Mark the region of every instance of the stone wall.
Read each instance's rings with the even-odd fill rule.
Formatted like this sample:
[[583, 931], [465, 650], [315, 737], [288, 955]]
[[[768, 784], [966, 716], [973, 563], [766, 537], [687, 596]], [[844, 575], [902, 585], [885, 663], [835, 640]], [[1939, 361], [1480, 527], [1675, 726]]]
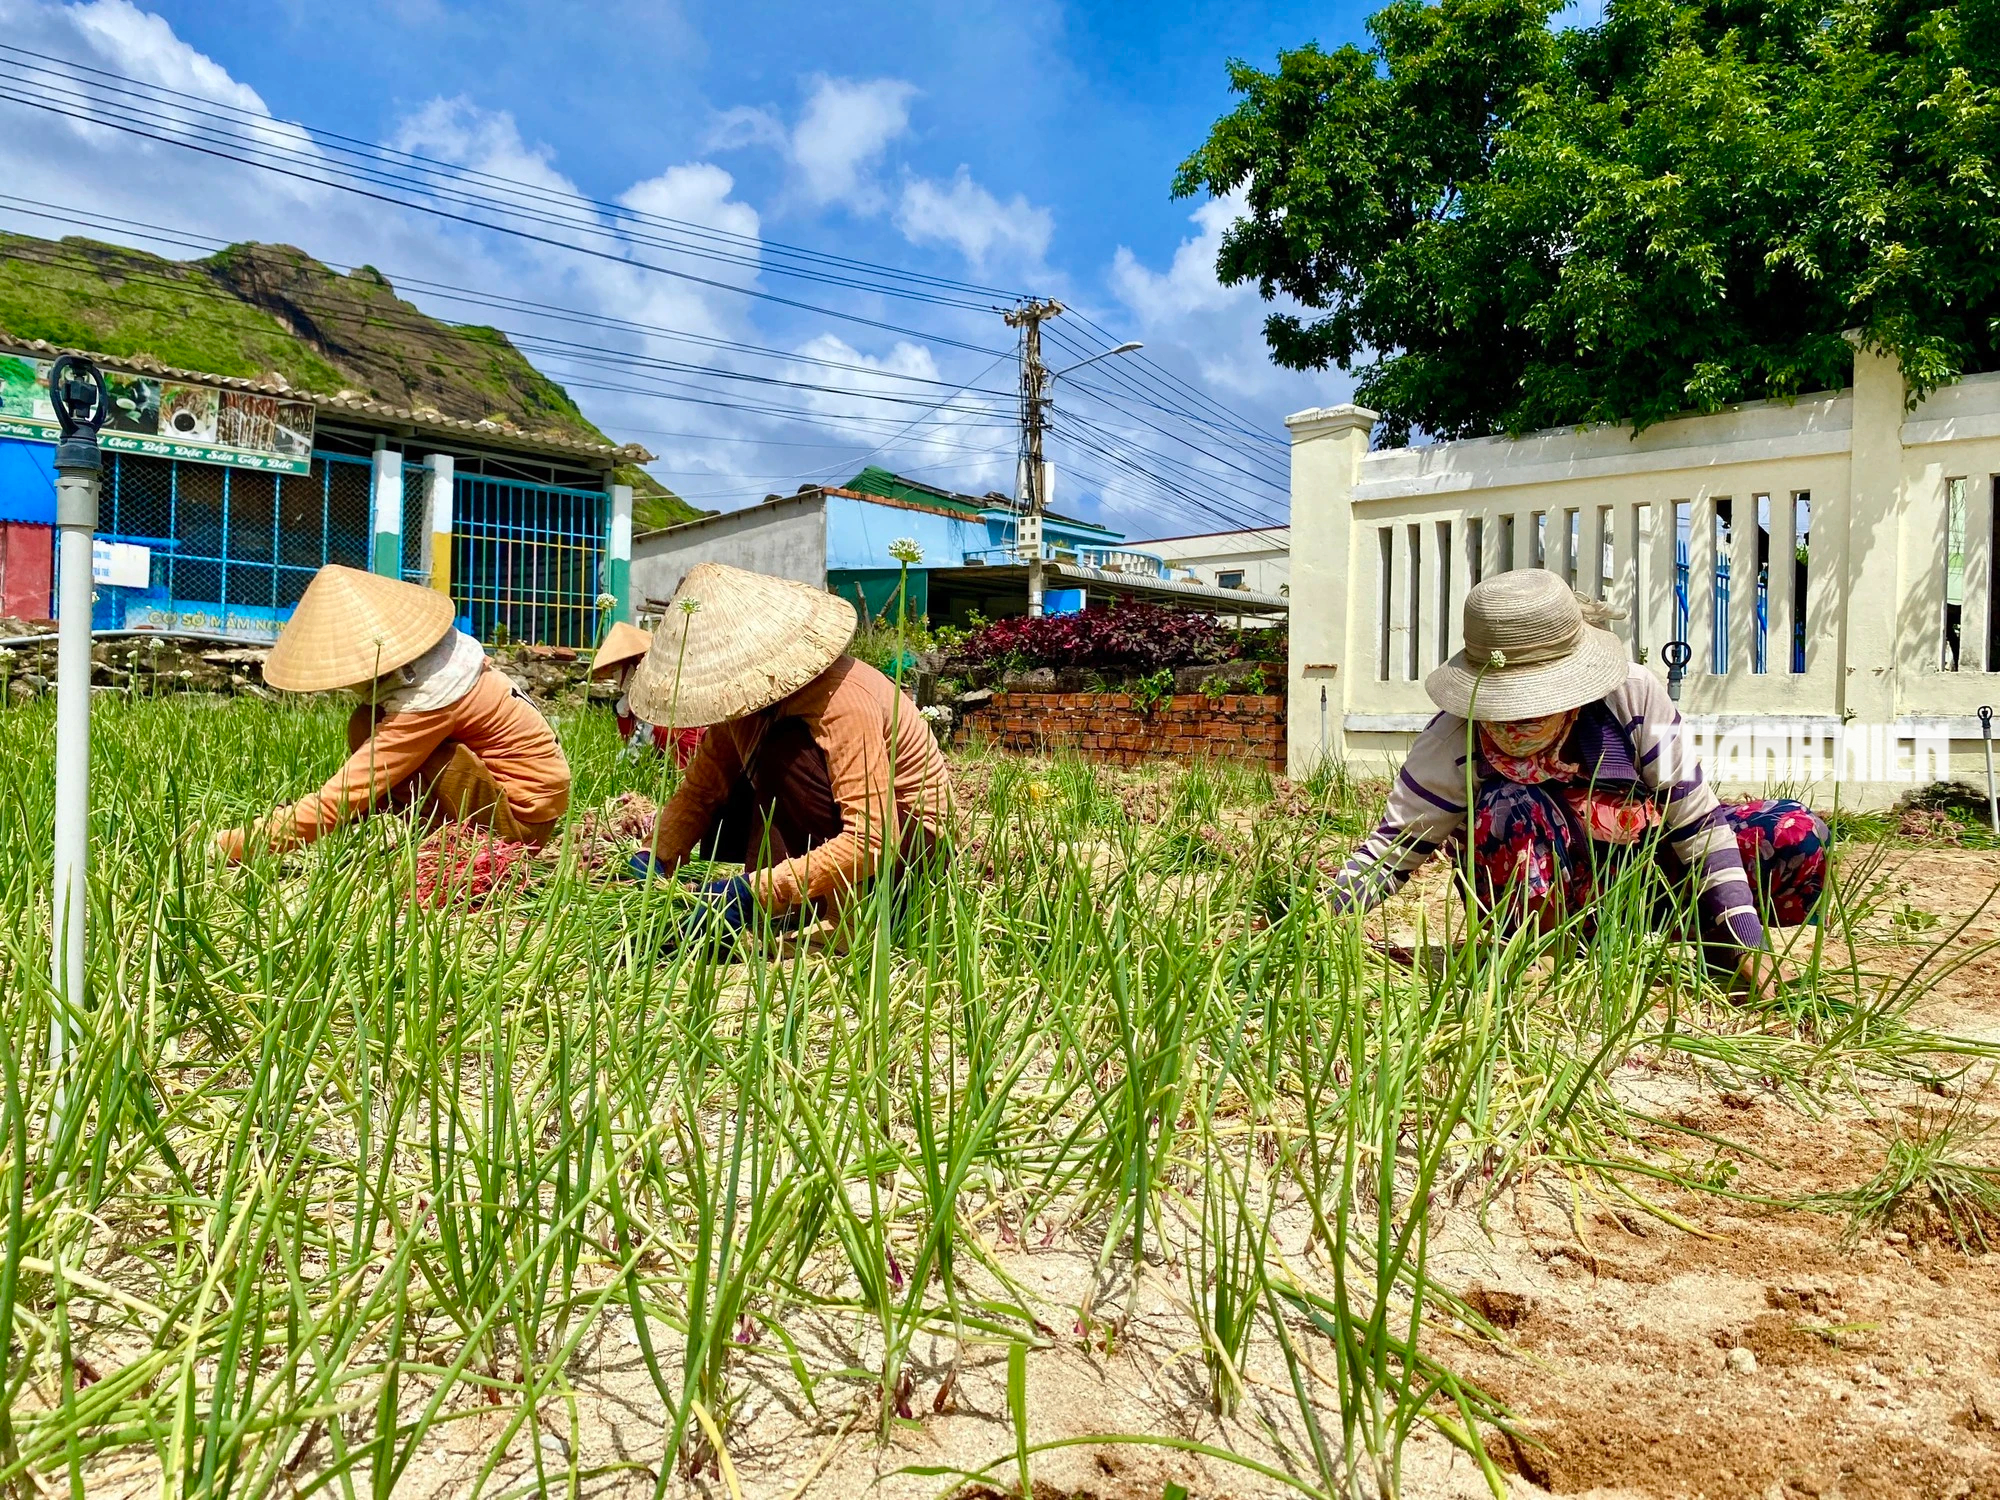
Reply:
[[1152, 758], [1248, 760], [1283, 773], [1285, 754], [1283, 695], [1173, 695], [1143, 712], [1128, 694], [1002, 692], [962, 712], [962, 726], [968, 736], [1007, 748], [1034, 751], [1069, 749], [1091, 760], [1129, 766]]
[[[108, 635], [95, 639], [92, 649], [92, 685], [143, 694], [183, 692], [277, 696], [262, 683], [262, 668], [270, 647], [159, 633]], [[590, 653], [564, 647], [511, 645], [488, 648], [488, 655], [498, 669], [539, 704], [567, 704], [586, 698], [607, 702], [617, 694], [609, 682], [591, 683], [588, 677]], [[39, 639], [54, 631], [56, 623], [0, 617], [0, 638], [36, 637], [32, 642], [0, 649], [0, 703], [24, 702], [53, 691], [58, 653], [55, 642]]]

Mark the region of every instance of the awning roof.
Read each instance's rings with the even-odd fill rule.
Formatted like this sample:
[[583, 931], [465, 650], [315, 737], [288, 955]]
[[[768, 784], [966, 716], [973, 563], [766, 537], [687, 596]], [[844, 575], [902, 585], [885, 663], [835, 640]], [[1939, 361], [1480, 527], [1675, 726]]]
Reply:
[[[1094, 587], [1161, 602], [1197, 604], [1224, 614], [1288, 614], [1289, 598], [1238, 589], [1226, 589], [1202, 583], [1100, 569], [1064, 560], [1044, 563], [1044, 586]], [[1025, 595], [1028, 571], [1024, 563], [993, 566], [974, 565], [929, 569], [932, 589], [945, 581], [1020, 587]]]

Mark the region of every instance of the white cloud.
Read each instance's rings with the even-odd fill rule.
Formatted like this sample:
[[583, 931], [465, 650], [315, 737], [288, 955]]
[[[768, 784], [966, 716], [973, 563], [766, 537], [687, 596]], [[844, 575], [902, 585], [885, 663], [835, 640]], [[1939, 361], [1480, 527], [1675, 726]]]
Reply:
[[163, 18], [141, 12], [127, 0], [95, 0], [88, 4], [68, 8], [67, 15], [77, 34], [102, 58], [115, 59], [127, 75], [205, 98], [269, 114], [257, 91], [232, 79], [225, 69], [180, 40]]
[[736, 106], [716, 114], [704, 139], [704, 149], [727, 151], [755, 146], [788, 152], [790, 141], [789, 132], [775, 113], [768, 109], [749, 106]]
[[1279, 369], [1271, 363], [1261, 326], [1275, 305], [1264, 301], [1254, 284], [1222, 285], [1216, 277], [1216, 260], [1225, 231], [1244, 209], [1235, 195], [1202, 203], [1189, 217], [1199, 233], [1180, 241], [1166, 270], [1154, 271], [1125, 245], [1116, 250], [1108, 277], [1112, 289], [1137, 323], [1136, 333], [1160, 354], [1171, 348], [1197, 369], [1204, 380], [1226, 396], [1291, 399], [1302, 406], [1323, 400], [1344, 400], [1352, 382], [1338, 372], [1308, 375]]
[[[606, 431], [661, 451], [660, 477], [701, 503], [731, 505], [814, 478], [844, 479], [866, 460], [965, 491], [1012, 487], [1012, 403], [1005, 395], [957, 397], [935, 414], [925, 409], [985, 362], [940, 344], [889, 337], [743, 297], [764, 287], [756, 237], [764, 221], [727, 170], [706, 159], [661, 160], [616, 196], [623, 209], [742, 236], [693, 259], [671, 247], [683, 231], [635, 224], [590, 202], [550, 150], [525, 137], [513, 117], [460, 98], [426, 102], [389, 133], [392, 144], [529, 184], [540, 201], [516, 222], [555, 244], [502, 235], [40, 110], [0, 104], [0, 191], [228, 240], [286, 241], [331, 264], [381, 266], [411, 299], [440, 316], [492, 323], [549, 341], [530, 354]], [[916, 95], [908, 82], [808, 79], [796, 116], [746, 106], [716, 116], [707, 146], [777, 149], [789, 171], [781, 203], [880, 215], [922, 250], [918, 264], [1000, 267], [1074, 305], [1089, 298], [1048, 265], [1054, 218], [1021, 194], [996, 194], [964, 170], [932, 180], [896, 160]], [[1258, 331], [1265, 309], [1252, 290], [1216, 286], [1211, 261], [1230, 208], [1205, 204], [1178, 245], [1148, 262], [1129, 248], [1098, 268], [1117, 301], [1094, 315], [1156, 359], [1281, 435], [1282, 412], [1341, 398], [1344, 381], [1272, 370]], [[260, 137], [299, 152], [310, 175], [329, 169], [307, 136], [270, 116], [259, 94], [128, 0], [0, 0], [0, 32], [16, 45], [153, 81], [242, 111]], [[1107, 462], [1061, 451], [1063, 505], [1089, 511], [1101, 481], [1108, 509], [1129, 505], [1135, 535], [1158, 527], [1159, 495], [1120, 489]], [[651, 332], [457, 301], [409, 285], [416, 277], [678, 332]], [[1123, 413], [1099, 408], [1087, 413], [1143, 463], [1201, 470], [1199, 462]], [[80, 233], [147, 244], [138, 234], [0, 208], [0, 223], [37, 235]], [[1000, 337], [985, 313], [937, 311], [921, 323], [979, 343]], [[161, 135], [191, 132], [199, 122], [185, 111], [170, 115]], [[748, 354], [738, 343], [792, 350], [790, 361]], [[845, 293], [812, 289], [805, 298], [855, 308]], [[727, 379], [731, 372], [800, 382], [788, 387]], [[1012, 381], [1004, 366], [979, 383], [1003, 391]], [[1103, 368], [1077, 379], [1113, 385]]]
[[938, 243], [953, 246], [975, 270], [984, 271], [992, 261], [1037, 265], [1047, 252], [1053, 233], [1053, 217], [1049, 209], [1032, 206], [1020, 192], [1005, 204], [972, 178], [968, 168], [962, 164], [948, 184], [915, 177], [905, 183], [895, 215], [896, 225], [913, 244]]
[[511, 112], [482, 110], [463, 97], [431, 100], [401, 122], [387, 141], [392, 148], [471, 168], [477, 171], [524, 182], [580, 200], [580, 196], [552, 164], [554, 155], [545, 147], [529, 147], [523, 140]]
[[[426, 102], [390, 131], [385, 144], [528, 185], [533, 201], [511, 221], [554, 243], [537, 243], [387, 204], [38, 109], [0, 105], [0, 180], [8, 194], [65, 207], [53, 217], [0, 207], [0, 225], [49, 238], [75, 232], [186, 256], [202, 250], [89, 219], [137, 220], [216, 240], [286, 242], [334, 266], [369, 263], [386, 270], [404, 295], [440, 317], [488, 323], [573, 347], [560, 353], [545, 345], [530, 355], [609, 433], [636, 435], [653, 428], [722, 433], [731, 441], [710, 445], [713, 464], [683, 463], [724, 474], [773, 466], [753, 440], [781, 433], [785, 421], [677, 399], [683, 395], [735, 399], [745, 388], [659, 368], [660, 361], [716, 366], [748, 360], [717, 348], [715, 340], [767, 342], [749, 322], [751, 304], [733, 288], [754, 289], [759, 281], [758, 213], [736, 198], [730, 173], [700, 160], [671, 165], [623, 191], [624, 208], [749, 238], [732, 260], [692, 263], [658, 242], [680, 232], [635, 226], [593, 205], [544, 147], [526, 140], [510, 114], [481, 110], [465, 98]], [[66, 5], [46, 0], [0, 0], [0, 31], [16, 44], [194, 94], [241, 112], [255, 134], [303, 153], [302, 171], [324, 176], [330, 165], [301, 131], [272, 119], [257, 93], [125, 0]], [[693, 338], [612, 328], [519, 307], [495, 308], [414, 287], [416, 278], [678, 331]], [[192, 132], [197, 118], [179, 110], [159, 134]], [[642, 261], [693, 271], [711, 284], [647, 268]]]
[[815, 75], [794, 126], [788, 127], [775, 109], [739, 105], [716, 113], [705, 138], [706, 149], [721, 151], [760, 147], [778, 152], [787, 162], [793, 195], [815, 210], [837, 205], [862, 214], [879, 213], [888, 202], [878, 171], [891, 144], [908, 132], [910, 104], [919, 91], [908, 81], [889, 78], [861, 80]]
[[885, 198], [872, 172], [890, 143], [908, 129], [909, 103], [918, 91], [912, 83], [891, 79], [860, 81], [819, 77], [791, 136], [790, 156], [803, 190], [815, 205], [843, 204], [863, 212], [878, 211]]
[[637, 212], [693, 223], [747, 237], [756, 237], [761, 223], [754, 207], [733, 199], [734, 180], [729, 172], [713, 164], [696, 162], [672, 167], [657, 177], [638, 183], [620, 196], [619, 202]]
[[1115, 253], [1111, 276], [1113, 290], [1146, 323], [1259, 303], [1255, 287], [1247, 286], [1224, 287], [1216, 277], [1215, 264], [1225, 230], [1241, 213], [1241, 201], [1234, 195], [1205, 202], [1189, 217], [1201, 230], [1196, 237], [1180, 241], [1167, 272], [1156, 272], [1143, 265], [1129, 248], [1121, 245]]
[[[108, 193], [128, 202], [135, 196], [149, 206], [177, 199], [185, 182], [214, 174], [173, 143], [216, 128], [200, 107], [164, 100], [137, 117], [111, 116], [134, 129], [99, 123], [98, 84], [68, 63], [21, 59], [11, 64], [22, 87], [46, 98], [43, 108], [10, 108], [0, 127], [0, 159], [8, 162], [8, 190], [19, 196], [93, 208]], [[237, 132], [262, 147], [308, 153], [307, 171], [317, 153], [302, 131], [273, 119], [257, 91], [234, 80], [222, 67], [178, 38], [165, 20], [138, 10], [129, 0], [95, 0], [70, 6], [0, 0], [0, 30], [16, 47], [122, 74], [243, 113]], [[272, 176], [262, 192], [268, 208], [324, 196], [300, 179]], [[113, 186], [75, 168], [78, 153], [103, 155], [122, 180]]]
[[[1098, 315], [1098, 321], [1145, 344], [1145, 358], [1237, 415], [1224, 417], [1188, 393], [1170, 391], [1154, 376], [1144, 382], [1153, 398], [1181, 409], [1178, 415], [1084, 408], [1114, 449], [1161, 474], [1178, 477], [1183, 496], [1205, 498], [1169, 500], [1154, 486], [1111, 474], [1103, 492], [1104, 510], [1137, 537], [1242, 526], [1250, 516], [1281, 518], [1287, 510], [1287, 461], [1281, 419], [1286, 412], [1348, 399], [1352, 380], [1338, 372], [1300, 373], [1273, 365], [1261, 329], [1272, 308], [1252, 285], [1224, 286], [1216, 278], [1215, 263], [1224, 233], [1242, 209], [1237, 198], [1205, 201], [1188, 216], [1195, 232], [1180, 239], [1163, 270], [1148, 265], [1128, 246], [1117, 248], [1105, 277], [1123, 309]], [[1112, 390], [1115, 378], [1099, 365], [1088, 383]], [[1178, 442], [1136, 421], [1139, 414], [1178, 435]]]

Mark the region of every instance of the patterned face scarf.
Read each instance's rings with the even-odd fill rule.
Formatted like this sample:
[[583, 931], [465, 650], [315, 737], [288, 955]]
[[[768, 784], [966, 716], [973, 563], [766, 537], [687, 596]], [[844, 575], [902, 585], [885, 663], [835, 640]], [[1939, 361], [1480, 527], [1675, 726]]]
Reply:
[[[1581, 775], [1581, 767], [1563, 760], [1560, 754], [1581, 710], [1523, 720], [1479, 724], [1482, 751], [1489, 764], [1504, 778], [1522, 784], [1569, 781]], [[1604, 787], [1572, 785], [1555, 788], [1587, 837], [1597, 842], [1625, 845], [1639, 842], [1659, 820], [1658, 808], [1648, 799], [1633, 799]]]
[[1580, 767], [1561, 759], [1560, 751], [1578, 716], [1577, 708], [1562, 713], [1512, 721], [1483, 721], [1479, 722], [1480, 749], [1495, 771], [1510, 781], [1530, 785], [1578, 776]]

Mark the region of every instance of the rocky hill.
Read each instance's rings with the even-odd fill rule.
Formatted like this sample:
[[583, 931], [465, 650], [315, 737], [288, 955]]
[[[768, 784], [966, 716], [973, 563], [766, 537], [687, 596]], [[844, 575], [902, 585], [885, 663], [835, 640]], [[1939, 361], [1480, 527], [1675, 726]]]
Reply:
[[[76, 237], [55, 241], [0, 232], [0, 333], [121, 355], [146, 353], [166, 364], [249, 379], [275, 373], [297, 388], [332, 394], [344, 392], [469, 420], [501, 419], [523, 430], [605, 440], [559, 384], [540, 373], [498, 329], [440, 322], [399, 297], [383, 274], [365, 266], [343, 276], [291, 245], [239, 244], [204, 259], [181, 261]], [[703, 515], [636, 467], [620, 473], [635, 489], [635, 522], [642, 531]]]

